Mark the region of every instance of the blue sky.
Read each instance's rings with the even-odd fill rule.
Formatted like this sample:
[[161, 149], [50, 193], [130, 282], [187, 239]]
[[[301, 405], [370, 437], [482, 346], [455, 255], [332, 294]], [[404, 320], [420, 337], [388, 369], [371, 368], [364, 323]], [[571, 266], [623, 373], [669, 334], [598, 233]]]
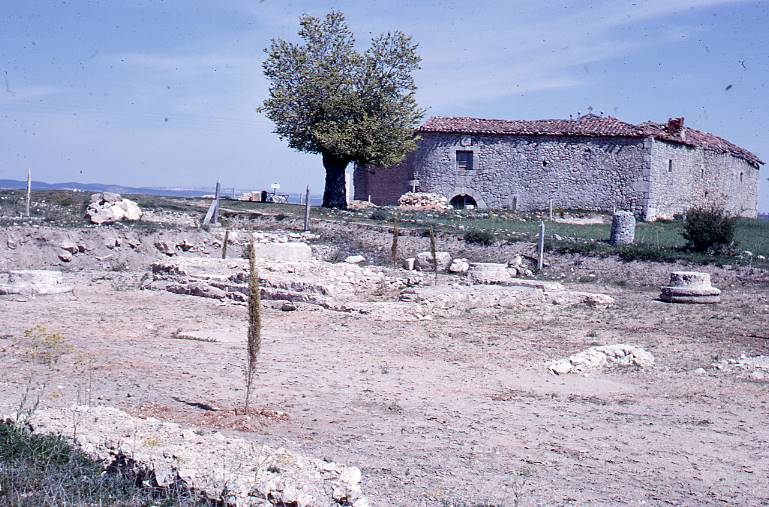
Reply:
[[[592, 109], [633, 123], [685, 115], [687, 125], [719, 134], [769, 160], [769, 6], [769, 2], [729, 0], [539, 1], [274, 1], [116, 0], [26, 1], [0, 0], [0, 178], [23, 179], [28, 167], [40, 181], [75, 181], [160, 186], [205, 186], [220, 178], [226, 187], [265, 188], [277, 180], [285, 190], [297, 191], [309, 183], [316, 193], [322, 190], [323, 171], [319, 156], [293, 152], [272, 133], [272, 124], [254, 111], [267, 92], [261, 69], [262, 51], [273, 37], [294, 38], [302, 12], [320, 16], [332, 8], [345, 12], [362, 48], [373, 34], [396, 29], [411, 34], [420, 45], [423, 66], [417, 77], [419, 103], [432, 114], [516, 119], [563, 118]], [[762, 168], [760, 210], [769, 211], [769, 171]]]

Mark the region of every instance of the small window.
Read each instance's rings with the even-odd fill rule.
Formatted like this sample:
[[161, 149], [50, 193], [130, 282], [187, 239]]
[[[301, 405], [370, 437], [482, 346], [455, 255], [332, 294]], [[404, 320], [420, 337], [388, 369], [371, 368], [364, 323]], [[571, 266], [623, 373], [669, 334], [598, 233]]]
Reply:
[[672, 159], [669, 159], [668, 162], [668, 172], [672, 172], [673, 168], [673, 163]]
[[743, 181], [743, 173], [741, 172], [739, 176], [739, 180], [741, 184]]
[[543, 160], [542, 162], [542, 166], [545, 167], [547, 167], [548, 163], [546, 160]]
[[456, 151], [456, 162], [458, 170], [473, 170], [473, 151]]
[[704, 177], [704, 168], [701, 168], [701, 177], [705, 178]]

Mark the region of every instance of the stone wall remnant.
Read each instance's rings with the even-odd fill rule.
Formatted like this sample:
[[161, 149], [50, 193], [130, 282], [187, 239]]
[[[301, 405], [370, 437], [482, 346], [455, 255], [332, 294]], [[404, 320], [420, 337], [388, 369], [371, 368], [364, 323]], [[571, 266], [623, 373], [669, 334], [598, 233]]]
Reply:
[[36, 411], [28, 423], [36, 433], [70, 435], [83, 451], [106, 466], [131, 466], [151, 473], [160, 487], [183, 486], [202, 493], [216, 503], [226, 498], [226, 505], [249, 506], [280, 505], [369, 507], [369, 502], [360, 490], [361, 472], [359, 468], [300, 455], [284, 448], [272, 448], [260, 443], [230, 435], [225, 436], [217, 431], [204, 433], [191, 428], [153, 418], [138, 418], [116, 408], [101, 406], [76, 406], [63, 410], [48, 409]]

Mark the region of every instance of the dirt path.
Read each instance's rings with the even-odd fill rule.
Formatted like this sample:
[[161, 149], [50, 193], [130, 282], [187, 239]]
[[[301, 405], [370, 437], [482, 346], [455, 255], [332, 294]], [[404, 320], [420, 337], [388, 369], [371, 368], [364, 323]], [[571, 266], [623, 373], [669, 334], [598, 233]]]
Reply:
[[[375, 505], [580, 504], [648, 503], [761, 505], [769, 502], [769, 443], [767, 381], [740, 371], [709, 368], [717, 359], [769, 354], [769, 289], [754, 287], [727, 293], [719, 306], [672, 306], [653, 301], [652, 291], [613, 289], [618, 305], [605, 310], [582, 307], [504, 311], [480, 309], [430, 321], [376, 321], [371, 317], [304, 306], [294, 312], [266, 309], [263, 350], [254, 400], [266, 415], [248, 433], [259, 441], [361, 467], [364, 490]], [[92, 366], [78, 370], [70, 357], [52, 381], [44, 405], [68, 405], [91, 386], [90, 401], [206, 426], [210, 412], [192, 405], [202, 403], [225, 408], [239, 405], [243, 396], [245, 308], [212, 300], [134, 289], [142, 273], [68, 273], [77, 288], [74, 300], [0, 301], [3, 334], [19, 335], [35, 323], [60, 332], [91, 358]], [[545, 363], [596, 344], [633, 343], [654, 353], [657, 365], [649, 371], [605, 371], [587, 376], [547, 374]], [[0, 409], [12, 410], [23, 386], [25, 368], [11, 339], [0, 340]], [[181, 339], [186, 331], [209, 330], [222, 341], [214, 343]], [[602, 286], [580, 288], [605, 291]]]

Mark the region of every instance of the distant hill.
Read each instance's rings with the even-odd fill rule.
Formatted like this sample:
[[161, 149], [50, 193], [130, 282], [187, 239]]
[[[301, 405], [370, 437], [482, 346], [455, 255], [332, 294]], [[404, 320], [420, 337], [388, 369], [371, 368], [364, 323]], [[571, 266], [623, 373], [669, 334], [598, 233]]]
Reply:
[[[177, 197], [198, 197], [206, 195], [212, 195], [215, 191], [213, 187], [207, 188], [198, 187], [192, 188], [146, 187], [132, 187], [117, 185], [94, 183], [65, 182], [61, 183], [49, 183], [33, 180], [32, 185], [33, 190], [74, 190], [88, 192], [111, 192], [121, 194], [138, 194]], [[26, 180], [0, 179], [0, 189], [26, 189]], [[221, 187], [221, 194], [223, 198], [237, 196], [244, 192], [250, 192], [254, 189], [235, 189], [231, 187]], [[299, 202], [299, 193], [288, 193], [288, 203], [294, 204]], [[322, 195], [311, 195], [310, 201], [312, 205], [320, 205], [322, 201]]]
[[[180, 197], [196, 197], [213, 193], [213, 189], [191, 188], [192, 189], [174, 188], [152, 187], [129, 187], [125, 186], [96, 183], [79, 183], [75, 182], [49, 183], [33, 180], [32, 184], [33, 190], [76, 190], [90, 192], [112, 192], [122, 194], [141, 194]], [[0, 189], [26, 189], [26, 181], [5, 179], [0, 179]]]

